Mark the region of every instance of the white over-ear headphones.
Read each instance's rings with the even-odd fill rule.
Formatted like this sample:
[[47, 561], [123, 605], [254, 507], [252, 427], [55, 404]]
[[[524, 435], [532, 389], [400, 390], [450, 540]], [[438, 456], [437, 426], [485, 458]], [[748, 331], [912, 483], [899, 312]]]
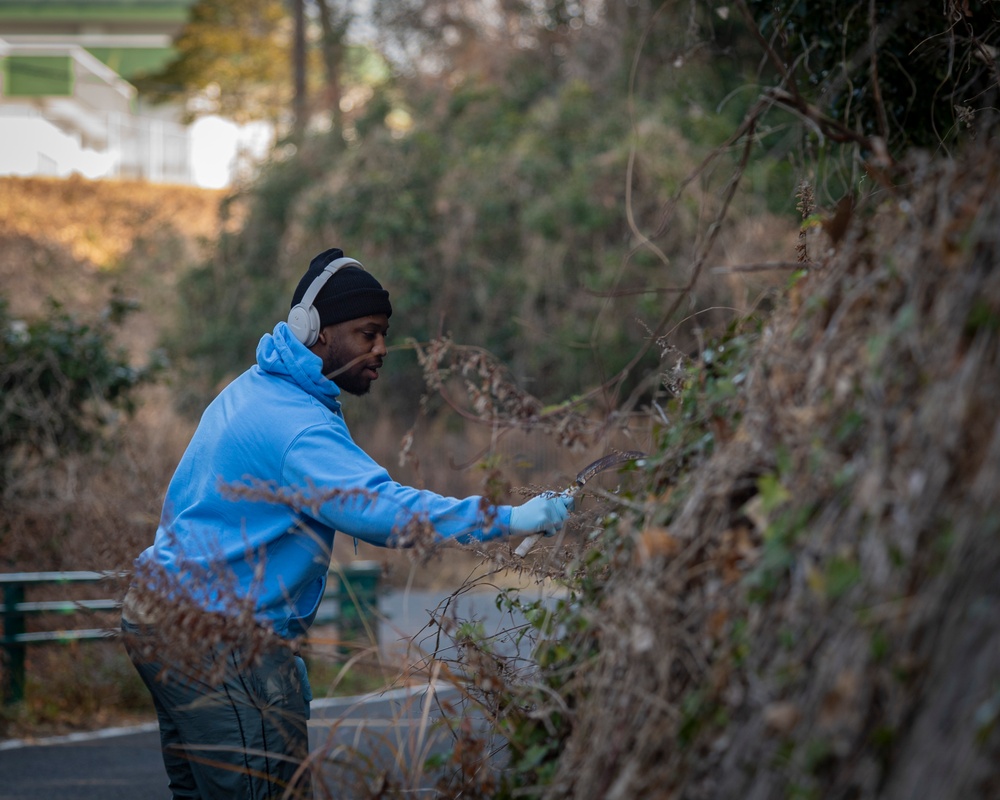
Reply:
[[354, 266], [364, 270], [363, 264], [353, 259], [345, 256], [332, 261], [324, 267], [323, 272], [315, 278], [305, 292], [300, 302], [290, 309], [287, 321], [289, 328], [298, 340], [307, 347], [314, 345], [318, 339], [320, 328], [320, 320], [319, 313], [313, 304], [319, 292], [332, 276], [341, 268]]

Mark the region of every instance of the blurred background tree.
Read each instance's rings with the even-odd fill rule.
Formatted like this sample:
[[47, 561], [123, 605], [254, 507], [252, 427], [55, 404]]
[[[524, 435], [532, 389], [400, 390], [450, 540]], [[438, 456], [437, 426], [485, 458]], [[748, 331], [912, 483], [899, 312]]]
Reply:
[[[599, 412], [653, 397], [663, 354], [696, 350], [706, 334], [762, 303], [784, 279], [799, 228], [803, 180], [821, 205], [875, 185], [863, 183], [913, 145], [953, 147], [995, 121], [997, 19], [994, 4], [965, 2], [934, 9], [855, 2], [849, 4], [656, 2], [606, 3], [565, 0], [458, 4], [427, 0], [374, 4], [369, 15], [330, 0], [309, 7], [310, 87], [327, 99], [312, 105], [304, 139], [277, 147], [257, 179], [232, 193], [233, 219], [211, 260], [191, 270], [180, 287], [180, 320], [171, 345], [190, 371], [190, 408], [199, 408], [223, 379], [247, 365], [260, 334], [285, 315], [291, 290], [312, 255], [335, 244], [368, 264], [393, 293], [397, 344], [444, 335], [485, 347], [509, 367], [517, 383], [547, 402], [586, 394]], [[394, 354], [384, 404], [410, 403], [422, 376], [414, 353], [404, 347]], [[288, 42], [287, 8], [272, 24], [273, 43]], [[732, 266], [779, 263], [775, 270], [739, 273]]]
[[286, 118], [290, 109], [291, 89], [291, 52], [292, 32], [288, 12], [282, 0], [199, 0], [191, 7], [189, 20], [174, 43], [178, 55], [160, 71], [137, 80], [137, 89], [152, 102], [179, 101], [185, 105], [189, 120], [208, 114], [218, 114], [240, 123], [259, 120], [277, 123]]
[[173, 44], [177, 54], [162, 70], [137, 79], [137, 88], [149, 102], [183, 102], [189, 120], [214, 113], [238, 122], [268, 121], [287, 134], [298, 124], [307, 125], [312, 114], [325, 113], [338, 125], [349, 49], [346, 35], [355, 15], [349, 3], [335, 0], [296, 0], [290, 5], [282, 0], [199, 0], [191, 7], [189, 20]]
[[[852, 2], [806, 2], [788, 0], [739, 0], [738, 4], [759, 30], [762, 46], [770, 60], [767, 71], [790, 96], [791, 107], [809, 117], [816, 127], [837, 141], [880, 137], [891, 153], [900, 154], [912, 146], [935, 149], [952, 147], [978, 127], [995, 125], [998, 96], [998, 51], [1000, 24], [996, 3], [988, 0], [953, 0], [937, 5], [911, 0], [889, 4], [860, 0]], [[815, 118], [814, 107], [825, 119]]]

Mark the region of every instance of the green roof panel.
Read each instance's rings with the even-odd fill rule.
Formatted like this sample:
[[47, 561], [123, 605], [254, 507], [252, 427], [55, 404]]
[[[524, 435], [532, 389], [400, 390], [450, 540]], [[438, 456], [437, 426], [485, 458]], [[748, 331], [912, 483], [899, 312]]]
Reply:
[[88, 47], [86, 50], [127, 80], [131, 80], [136, 77], [145, 73], [156, 72], [166, 65], [177, 53], [171, 48], [132, 48]]
[[22, 0], [0, 0], [0, 21], [89, 21], [106, 20], [115, 21], [128, 20], [172, 22], [183, 22], [187, 20], [188, 11], [195, 0], [33, 0], [29, 3]]
[[68, 56], [29, 56], [16, 55], [5, 57], [3, 65], [5, 79], [3, 91], [5, 96], [13, 97], [68, 96], [72, 95], [74, 86], [72, 59]]

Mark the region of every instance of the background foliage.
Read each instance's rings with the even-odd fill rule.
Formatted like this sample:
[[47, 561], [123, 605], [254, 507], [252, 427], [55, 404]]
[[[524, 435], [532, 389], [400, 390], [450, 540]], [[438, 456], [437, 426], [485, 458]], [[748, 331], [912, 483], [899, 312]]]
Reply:
[[958, 142], [985, 120], [989, 124], [997, 106], [996, 42], [1000, 39], [1000, 23], [994, 1], [947, 2], [939, 6], [911, 0], [889, 4], [864, 2], [830, 3], [749, 0], [747, 4], [763, 36], [768, 39], [777, 57], [773, 61], [786, 88], [802, 95], [857, 137], [880, 137], [894, 154], [913, 146], [936, 148]]
[[48, 314], [30, 322], [12, 319], [5, 303], [0, 301], [0, 391], [3, 397], [0, 414], [0, 493], [9, 503], [18, 493], [18, 483], [30, 486], [32, 473], [50, 468], [69, 453], [91, 451], [107, 444], [110, 434], [118, 427], [119, 415], [134, 412], [136, 389], [152, 380], [163, 364], [155, 358], [145, 366], [133, 366], [126, 351], [114, 343], [115, 330], [132, 309], [126, 300], [115, 296], [102, 316], [92, 321], [81, 320], [54, 303]]
[[285, 4], [276, 0], [254, 0], [250, 2], [230, 2], [226, 0], [201, 0], [192, 6], [189, 20], [174, 45], [178, 55], [158, 73], [147, 75], [137, 81], [137, 87], [151, 101], [182, 101], [187, 105], [188, 119], [210, 113], [216, 113], [239, 122], [264, 119], [276, 121], [287, 113], [291, 92], [291, 60], [288, 54], [291, 40], [291, 29]]
[[[696, 348], [701, 326], [726, 325], [735, 313], [706, 310], [758, 303], [780, 271], [707, 279], [719, 265], [782, 260], [800, 213], [796, 197], [799, 181], [809, 181], [814, 213], [855, 194], [911, 145], [954, 144], [988, 129], [995, 117], [996, 65], [989, 55], [998, 31], [994, 4], [972, 2], [908, 14], [904, 6], [769, 4], [636, 3], [595, 8], [582, 3], [503, 3], [494, 18], [432, 0], [377, 7], [375, 44], [394, 57], [398, 69], [371, 88], [371, 97], [332, 126], [314, 125], [311, 137], [276, 151], [258, 179], [233, 196], [245, 215], [222, 239], [217, 253], [184, 281], [175, 350], [201, 379], [195, 406], [227, 375], [241, 368], [263, 330], [286, 313], [287, 296], [312, 255], [335, 244], [367, 263], [393, 293], [398, 346], [443, 334], [485, 347], [510, 366], [516, 381], [542, 398], [561, 399], [604, 385], [601, 406], [614, 405], [635, 390], [659, 360], [648, 341], [680, 290], [688, 289], [684, 302], [672, 309], [673, 344], [684, 353]], [[764, 218], [763, 208], [787, 220], [787, 233], [761, 249], [761, 239], [741, 249], [742, 220]], [[390, 398], [412, 394], [418, 365], [405, 351], [394, 354]], [[745, 164], [733, 145], [752, 129]], [[936, 85], [935, 100], [915, 86]]]
[[[518, 49], [470, 25], [459, 67], [443, 82], [421, 71], [401, 71], [378, 87], [370, 101], [339, 128], [315, 135], [275, 157], [235, 201], [246, 208], [246, 222], [224, 237], [211, 261], [185, 279], [178, 347], [204, 371], [209, 388], [244, 362], [260, 335], [263, 321], [283, 318], [289, 293], [311, 255], [334, 243], [363, 260], [391, 290], [402, 337], [425, 341], [442, 333], [487, 348], [511, 368], [516, 380], [541, 397], [571, 396], [616, 376], [642, 347], [656, 325], [663, 299], [687, 283], [700, 218], [718, 210], [718, 193], [731, 160], [722, 154], [715, 172], [688, 185], [689, 170], [738, 123], [751, 98], [735, 97], [717, 114], [707, 109], [736, 85], [741, 72], [708, 70], [711, 57], [727, 53], [727, 44], [708, 41], [678, 70], [671, 55], [684, 49], [666, 14], [650, 19], [623, 17], [609, 33], [623, 47], [640, 39], [638, 25], [653, 24], [634, 75], [630, 50], [607, 53], [609, 27], [585, 27], [575, 36], [568, 24], [557, 25], [564, 57], [553, 56], [553, 44]], [[755, 169], [754, 181], [733, 205], [735, 219], [761, 204], [788, 215], [793, 205], [791, 176], [779, 162], [765, 159]], [[418, 377], [416, 361], [402, 352], [393, 356], [390, 398], [406, 396]], [[685, 315], [713, 305], [732, 305], [729, 287], [706, 284], [684, 306]], [[634, 389], [640, 375], [656, 367], [658, 355], [651, 352], [610, 390], [606, 404]], [[391, 123], [399, 111], [412, 121], [404, 131]], [[718, 250], [709, 256], [725, 263], [741, 255]], [[677, 86], [672, 94], [651, 89], [668, 82]], [[536, 22], [535, 35], [545, 40], [547, 29]]]

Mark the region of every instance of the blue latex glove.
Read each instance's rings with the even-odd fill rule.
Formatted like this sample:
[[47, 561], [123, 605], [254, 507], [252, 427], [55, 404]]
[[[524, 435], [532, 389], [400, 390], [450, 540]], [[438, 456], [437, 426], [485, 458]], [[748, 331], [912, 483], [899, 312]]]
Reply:
[[574, 496], [568, 492], [559, 494], [547, 492], [531, 499], [522, 505], [512, 508], [510, 523], [510, 532], [514, 535], [526, 535], [540, 533], [551, 535], [560, 530], [574, 504]]
[[299, 677], [305, 705], [305, 715], [306, 719], [310, 719], [310, 703], [313, 697], [306, 664], [304, 660], [301, 656], [294, 656]]

